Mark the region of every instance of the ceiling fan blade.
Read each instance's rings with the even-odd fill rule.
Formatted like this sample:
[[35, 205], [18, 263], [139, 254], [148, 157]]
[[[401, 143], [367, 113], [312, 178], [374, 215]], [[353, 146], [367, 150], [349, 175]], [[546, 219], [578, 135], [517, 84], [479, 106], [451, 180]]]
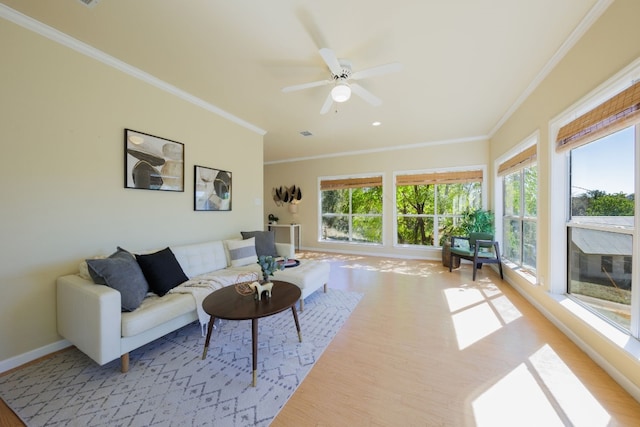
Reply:
[[331, 94], [332, 93], [329, 93], [320, 111], [320, 114], [326, 114], [329, 110], [330, 109], [333, 102], [333, 100]]
[[296, 85], [286, 87], [282, 89], [282, 92], [286, 93], [299, 90], [321, 86], [323, 86], [332, 83], [332, 81], [328, 80], [322, 80], [324, 81], [319, 81], [307, 83]]
[[352, 74], [351, 79], [354, 80], [362, 79], [374, 76], [386, 74], [401, 71], [403, 67], [402, 64], [395, 62], [397, 63], [392, 63], [378, 66], [356, 72]]
[[332, 73], [333, 74], [338, 76], [342, 74], [342, 68], [334, 51], [328, 48], [321, 48], [319, 52], [325, 62]]
[[356, 83], [351, 83], [350, 85], [352, 92], [359, 96], [367, 102], [374, 106], [379, 106], [382, 104], [382, 100], [374, 95], [373, 94]]

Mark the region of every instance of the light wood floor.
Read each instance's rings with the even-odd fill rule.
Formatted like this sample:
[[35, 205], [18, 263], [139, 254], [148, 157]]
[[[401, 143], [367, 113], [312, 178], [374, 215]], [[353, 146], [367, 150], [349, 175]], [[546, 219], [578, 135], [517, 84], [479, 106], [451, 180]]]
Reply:
[[[468, 264], [450, 274], [440, 263], [306, 252], [301, 258], [329, 260], [333, 263], [329, 287], [364, 293], [363, 298], [339, 333], [273, 422], [272, 427], [288, 426], [536, 426], [640, 426], [640, 405], [568, 339], [490, 269], [486, 267], [479, 271], [477, 281], [471, 281], [471, 269]], [[0, 426], [23, 426], [7, 408], [0, 402]]]
[[640, 426], [640, 405], [586, 355], [514, 290], [488, 267], [479, 270], [477, 281], [471, 281], [471, 266], [467, 264], [451, 273], [439, 263], [365, 257], [307, 253], [305, 258], [332, 259], [331, 287], [360, 292], [365, 295], [337, 336], [273, 422], [271, 426], [545, 426]]

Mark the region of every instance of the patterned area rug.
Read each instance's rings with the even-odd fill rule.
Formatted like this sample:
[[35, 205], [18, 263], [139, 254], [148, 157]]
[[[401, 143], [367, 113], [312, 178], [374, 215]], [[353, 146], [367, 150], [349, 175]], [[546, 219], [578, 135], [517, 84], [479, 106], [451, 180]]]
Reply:
[[197, 322], [185, 327], [132, 352], [129, 373], [121, 374], [118, 360], [100, 367], [76, 348], [62, 352], [53, 357], [0, 378], [0, 395], [28, 426], [175, 426], [179, 425], [208, 426], [268, 426], [288, 400], [345, 322], [361, 298], [361, 294], [329, 289], [327, 293], [317, 292], [305, 299], [305, 312], [299, 313], [303, 342], [299, 342], [291, 310], [259, 320], [258, 379], [257, 386], [252, 388], [251, 321], [222, 321], [214, 331], [206, 360], [201, 360], [204, 341]]

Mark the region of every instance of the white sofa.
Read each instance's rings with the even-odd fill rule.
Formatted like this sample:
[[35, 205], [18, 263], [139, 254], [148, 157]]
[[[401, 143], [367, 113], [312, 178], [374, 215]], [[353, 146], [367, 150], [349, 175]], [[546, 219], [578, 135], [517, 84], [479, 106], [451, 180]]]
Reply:
[[[122, 312], [120, 292], [106, 285], [97, 285], [85, 274], [77, 273], [57, 278], [57, 326], [59, 334], [99, 364], [103, 365], [120, 357], [122, 372], [127, 372], [129, 367], [129, 352], [199, 319], [194, 296], [186, 293], [168, 293], [161, 297], [149, 292], [139, 307], [130, 312]], [[219, 275], [245, 281], [248, 272], [261, 272], [257, 263], [239, 267], [231, 267], [226, 241], [212, 241], [201, 243], [170, 247], [186, 276], [195, 280], [202, 275]], [[304, 298], [322, 286], [326, 287], [329, 276], [329, 263], [302, 260], [300, 266], [275, 273], [274, 279], [289, 281], [301, 287], [300, 306], [302, 310]], [[292, 244], [276, 243], [278, 255], [289, 258], [294, 258], [294, 248]]]

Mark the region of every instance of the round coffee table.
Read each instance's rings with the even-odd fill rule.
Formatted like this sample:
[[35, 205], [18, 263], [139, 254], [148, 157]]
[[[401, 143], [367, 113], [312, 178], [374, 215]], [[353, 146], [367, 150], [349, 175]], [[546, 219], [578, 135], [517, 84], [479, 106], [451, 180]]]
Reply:
[[258, 322], [259, 318], [270, 316], [291, 308], [300, 343], [303, 341], [295, 305], [301, 295], [301, 291], [296, 285], [283, 281], [273, 280], [272, 294], [271, 298], [263, 296], [260, 301], [256, 300], [253, 295], [243, 296], [236, 292], [235, 287], [231, 285], [215, 291], [206, 297], [203, 302], [203, 309], [210, 317], [202, 359], [206, 358], [215, 318], [230, 320], [252, 320], [252, 342], [253, 386], [256, 387], [257, 377]]

